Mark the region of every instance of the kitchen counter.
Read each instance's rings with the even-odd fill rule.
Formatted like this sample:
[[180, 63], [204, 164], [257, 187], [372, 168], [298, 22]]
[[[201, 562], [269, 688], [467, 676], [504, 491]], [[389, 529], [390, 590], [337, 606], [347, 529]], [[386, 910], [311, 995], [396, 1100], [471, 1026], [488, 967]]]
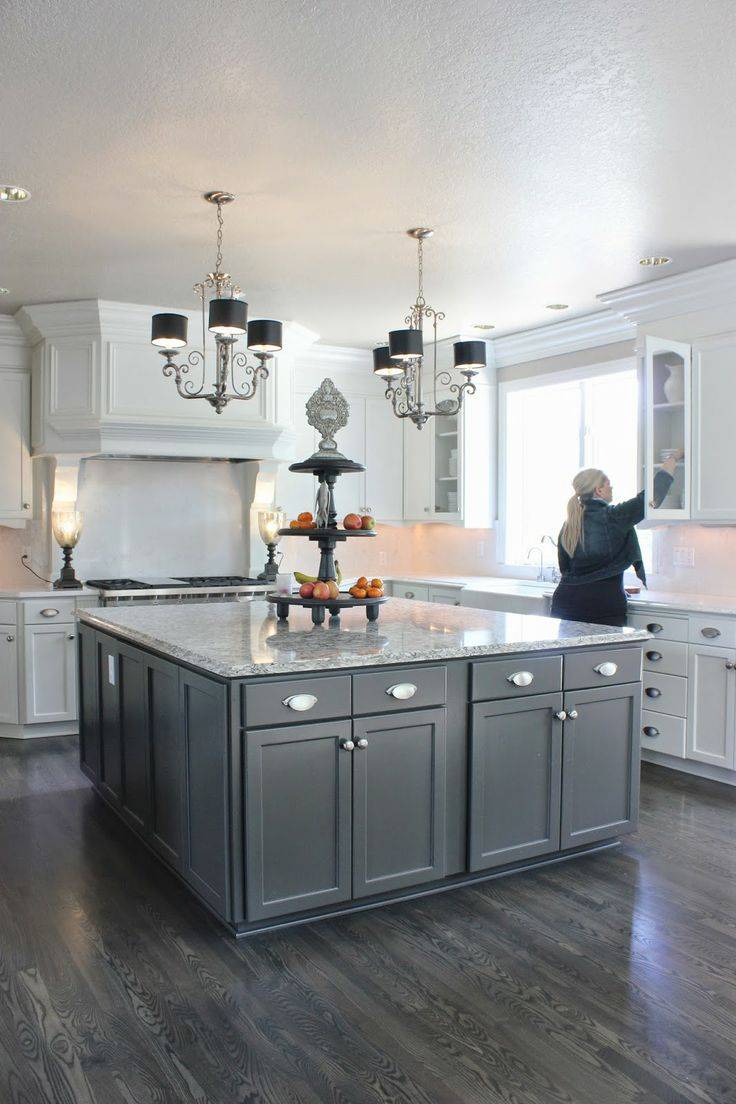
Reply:
[[0, 599], [25, 599], [42, 598], [52, 594], [58, 597], [97, 597], [99, 592], [94, 589], [85, 587], [78, 589], [55, 590], [52, 583], [44, 583], [40, 582], [36, 584], [9, 586], [0, 586]]
[[277, 622], [272, 605], [259, 599], [246, 603], [211, 603], [200, 605], [143, 606], [80, 610], [79, 617], [83, 622], [207, 672], [230, 679], [266, 674], [276, 674], [532, 652], [635, 642], [647, 640], [647, 632], [561, 621], [549, 618], [446, 606], [393, 598], [382, 607], [379, 621], [367, 624], [363, 609], [344, 610], [339, 625], [312, 626], [309, 609], [293, 608], [288, 623]]

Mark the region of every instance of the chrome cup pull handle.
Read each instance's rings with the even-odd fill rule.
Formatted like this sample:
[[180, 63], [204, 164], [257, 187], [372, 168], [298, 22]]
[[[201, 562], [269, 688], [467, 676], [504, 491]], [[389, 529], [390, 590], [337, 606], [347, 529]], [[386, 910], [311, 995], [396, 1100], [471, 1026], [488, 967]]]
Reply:
[[534, 676], [532, 672], [526, 671], [519, 671], [507, 676], [507, 681], [518, 687], [527, 687], [533, 682]]
[[593, 667], [595, 672], [604, 677], [613, 677], [616, 673], [618, 669], [618, 665], [611, 661], [607, 661]]
[[317, 703], [318, 699], [315, 695], [304, 693], [306, 694], [298, 694], [289, 696], [283, 700], [282, 704], [286, 707], [295, 711], [303, 712], [312, 709]]
[[648, 725], [643, 727], [642, 732], [647, 738], [655, 738], [659, 736], [659, 730], [654, 726]]
[[649, 623], [646, 627], [648, 631], [654, 634], [660, 634], [663, 630], [663, 626], [658, 623]]
[[40, 611], [41, 616], [47, 618], [51, 618], [56, 616], [59, 614], [59, 610], [51, 607], [47, 607]]
[[399, 683], [391, 686], [386, 689], [386, 694], [398, 700], [407, 700], [413, 697], [416, 693], [418, 688], [415, 684], [409, 683]]
[[651, 662], [656, 662], [661, 661], [663, 657], [661, 653], [657, 651], [651, 650], [646, 653], [646, 658]]
[[701, 629], [701, 635], [709, 639], [715, 639], [721, 635], [721, 631], [714, 627], [705, 627]]

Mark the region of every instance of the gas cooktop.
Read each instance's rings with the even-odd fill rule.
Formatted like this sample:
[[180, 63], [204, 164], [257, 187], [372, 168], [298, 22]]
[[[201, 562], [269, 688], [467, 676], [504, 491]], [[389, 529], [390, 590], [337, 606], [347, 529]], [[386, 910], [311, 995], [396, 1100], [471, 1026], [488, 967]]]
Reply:
[[86, 585], [99, 590], [110, 591], [162, 590], [164, 589], [179, 590], [190, 588], [221, 588], [244, 586], [263, 586], [263, 581], [252, 578], [234, 575], [226, 576], [200, 576], [159, 578], [143, 577], [138, 579], [128, 578], [100, 579], [87, 580]]

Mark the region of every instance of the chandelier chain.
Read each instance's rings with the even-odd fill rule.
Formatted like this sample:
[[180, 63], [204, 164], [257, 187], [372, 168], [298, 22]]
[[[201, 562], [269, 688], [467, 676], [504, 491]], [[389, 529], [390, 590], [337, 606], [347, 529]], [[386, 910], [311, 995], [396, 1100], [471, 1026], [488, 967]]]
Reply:
[[423, 300], [423, 240], [420, 236], [418, 240], [418, 300]]
[[217, 221], [218, 225], [217, 234], [216, 274], [220, 274], [222, 265], [222, 251], [223, 229], [223, 223], [222, 206], [221, 202], [217, 202]]

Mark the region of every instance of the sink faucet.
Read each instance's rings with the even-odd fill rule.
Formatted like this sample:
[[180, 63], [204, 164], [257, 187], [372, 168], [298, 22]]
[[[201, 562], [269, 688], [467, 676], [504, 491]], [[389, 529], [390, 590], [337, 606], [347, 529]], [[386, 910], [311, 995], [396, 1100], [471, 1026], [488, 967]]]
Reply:
[[[542, 536], [540, 544], [541, 546], [542, 556], [544, 553], [544, 547], [545, 543], [552, 545], [556, 552], [558, 546], [557, 543], [552, 536], [546, 534]], [[555, 582], [559, 582], [560, 578], [560, 573], [556, 564], [553, 564], [549, 573], [551, 581]], [[544, 567], [542, 563], [542, 569], [544, 574]]]
[[532, 546], [527, 553], [527, 562], [531, 563], [533, 554], [538, 552], [539, 556], [539, 567], [537, 575], [537, 581], [544, 581], [544, 552], [542, 547], [538, 546]]

